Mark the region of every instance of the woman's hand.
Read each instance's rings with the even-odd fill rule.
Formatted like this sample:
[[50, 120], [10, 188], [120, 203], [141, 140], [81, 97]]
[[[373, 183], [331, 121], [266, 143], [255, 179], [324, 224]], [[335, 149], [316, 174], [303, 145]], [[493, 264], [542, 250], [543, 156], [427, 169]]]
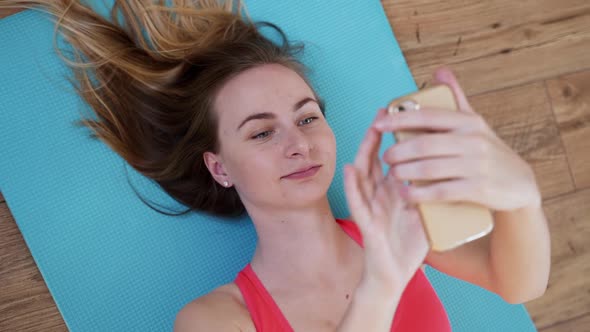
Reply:
[[450, 70], [443, 68], [435, 72], [435, 82], [449, 85], [455, 94], [459, 105], [459, 112], [451, 112], [424, 106], [420, 111], [382, 115], [374, 123], [374, 128], [381, 133], [403, 130], [428, 129], [435, 133], [414, 137], [394, 145], [386, 150], [382, 158], [390, 166], [395, 178], [402, 181], [411, 180], [446, 180], [424, 186], [407, 186], [402, 194], [404, 198], [413, 203], [432, 201], [468, 201], [482, 204], [494, 210], [514, 210], [525, 207], [536, 207], [541, 205], [541, 198], [532, 169], [524, 160], [498, 137], [480, 115], [476, 114], [468, 102], [456, 79]]
[[[363, 280], [366, 284], [376, 285], [385, 292], [401, 293], [418, 268], [423, 262], [429, 249], [428, 243], [422, 226], [418, 212], [415, 208], [407, 205], [405, 200], [400, 195], [400, 190], [403, 186], [402, 182], [394, 178], [391, 173], [384, 175], [382, 169], [382, 164], [379, 158], [379, 148], [381, 140], [381, 134], [371, 126], [361, 144], [353, 165], [345, 165], [344, 170], [346, 196], [352, 217], [358, 226], [362, 235], [365, 255], [365, 264]], [[385, 117], [386, 109], [380, 109], [375, 120]]]

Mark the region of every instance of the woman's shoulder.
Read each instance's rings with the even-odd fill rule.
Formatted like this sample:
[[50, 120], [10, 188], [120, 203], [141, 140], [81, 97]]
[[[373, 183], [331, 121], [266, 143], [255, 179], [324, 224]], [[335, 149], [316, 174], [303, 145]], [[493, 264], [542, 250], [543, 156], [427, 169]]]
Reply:
[[232, 282], [218, 287], [209, 293], [198, 298], [185, 305], [177, 314], [174, 324], [174, 332], [180, 332], [200, 330], [207, 331], [250, 331], [255, 332], [255, 327], [239, 290], [236, 284]]

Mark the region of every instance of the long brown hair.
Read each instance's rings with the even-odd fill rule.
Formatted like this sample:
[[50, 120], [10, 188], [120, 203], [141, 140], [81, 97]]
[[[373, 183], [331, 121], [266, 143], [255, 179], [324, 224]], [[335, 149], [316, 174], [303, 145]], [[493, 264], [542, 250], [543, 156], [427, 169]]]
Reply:
[[[73, 70], [76, 81], [71, 82], [96, 115], [96, 119], [87, 118], [77, 121], [76, 125], [89, 127], [92, 132], [90, 136], [102, 140], [136, 170], [154, 181], [173, 198], [189, 208], [180, 214], [172, 214], [150, 207], [158, 212], [170, 215], [179, 215], [194, 210], [210, 213], [214, 215], [234, 217], [243, 215], [245, 209], [235, 189], [222, 187], [213, 179], [204, 162], [203, 153], [207, 151], [218, 153], [217, 120], [213, 107], [214, 96], [223, 84], [235, 75], [255, 66], [272, 63], [283, 65], [295, 71], [308, 83], [316, 98], [320, 100], [307, 77], [309, 71], [297, 57], [303, 50], [303, 44], [291, 44], [280, 28], [269, 22], [253, 23], [246, 11], [246, 19], [241, 14], [244, 9], [242, 1], [193, 0], [163, 1], [133, 0], [115, 1], [108, 20], [77, 0], [2, 0], [0, 8], [26, 7], [50, 13], [56, 24], [56, 34], [59, 30], [74, 49], [71, 58], [65, 57], [55, 44], [57, 53]], [[279, 46], [259, 32], [260, 26], [267, 26], [279, 32], [282, 42]], [[120, 22], [118, 12], [125, 19]]]

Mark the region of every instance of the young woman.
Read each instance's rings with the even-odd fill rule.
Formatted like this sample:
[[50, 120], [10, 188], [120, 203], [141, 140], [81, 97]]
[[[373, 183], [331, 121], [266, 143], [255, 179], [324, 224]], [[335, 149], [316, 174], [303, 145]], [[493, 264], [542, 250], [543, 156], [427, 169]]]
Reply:
[[[550, 240], [541, 205], [541, 197], [531, 168], [497, 137], [481, 117], [473, 111], [452, 73], [443, 67], [435, 72], [435, 82], [450, 85], [459, 101], [460, 112], [448, 113], [426, 108], [418, 112], [390, 115], [383, 109], [378, 110], [353, 163], [344, 167], [346, 196], [352, 216], [346, 219], [334, 218], [326, 195], [335, 173], [336, 140], [325, 116], [324, 105], [306, 77], [306, 69], [296, 58], [299, 48], [286, 41], [278, 46], [261, 35], [257, 25], [241, 16], [241, 3], [209, 1], [169, 1], [166, 8], [163, 1], [117, 1], [113, 11], [124, 19], [106, 20], [75, 0], [4, 0], [0, 8], [25, 7], [41, 8], [58, 18], [63, 33], [74, 48], [75, 61], [66, 59], [75, 71], [78, 91], [98, 118], [81, 121], [139, 172], [155, 180], [167, 193], [193, 210], [224, 216], [250, 215], [259, 237], [253, 260], [230, 282], [187, 304], [176, 317], [174, 331], [451, 331], [445, 311], [420, 267], [424, 262], [441, 271], [493, 291], [510, 303], [521, 303], [542, 295], [547, 285], [550, 262]], [[471, 200], [494, 210], [495, 228], [490, 235], [443, 254], [430, 252], [414, 202]], [[391, 168], [383, 175], [378, 150], [382, 133], [415, 128], [428, 128], [436, 132], [391, 146], [382, 157]], [[403, 186], [403, 181], [452, 179], [425, 187]]]

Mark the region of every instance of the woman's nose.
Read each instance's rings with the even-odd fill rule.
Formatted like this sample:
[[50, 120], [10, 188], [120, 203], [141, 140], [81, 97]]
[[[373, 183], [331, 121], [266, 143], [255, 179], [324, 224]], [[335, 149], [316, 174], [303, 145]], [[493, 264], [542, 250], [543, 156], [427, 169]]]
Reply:
[[291, 157], [299, 154], [300, 155], [307, 156], [311, 148], [311, 144], [309, 138], [304, 133], [297, 129], [296, 130], [292, 130], [287, 133], [286, 142], [286, 156]]

